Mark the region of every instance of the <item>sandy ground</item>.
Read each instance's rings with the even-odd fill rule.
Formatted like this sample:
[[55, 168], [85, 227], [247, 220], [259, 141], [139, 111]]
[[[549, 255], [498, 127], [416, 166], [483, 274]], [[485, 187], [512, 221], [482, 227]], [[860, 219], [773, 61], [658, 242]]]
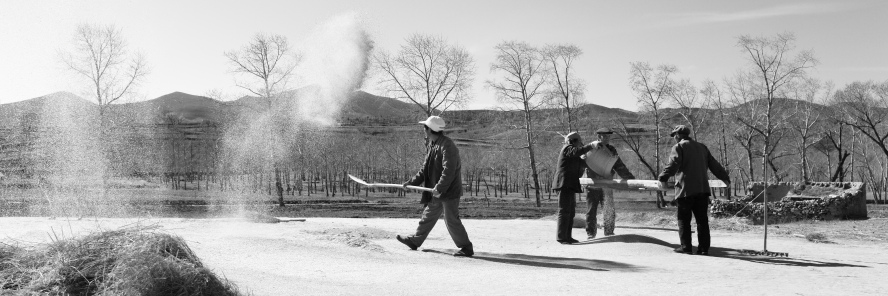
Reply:
[[[790, 253], [788, 258], [742, 255], [738, 249], [762, 250], [762, 236], [714, 232], [712, 256], [683, 255], [671, 252], [678, 240], [676, 230], [618, 226], [615, 236], [599, 238], [574, 245], [560, 245], [554, 241], [554, 220], [463, 220], [477, 251], [474, 258], [457, 258], [450, 255], [456, 250], [442, 222], [418, 251], [411, 251], [393, 238], [395, 234], [409, 234], [416, 228], [417, 219], [367, 219], [309, 218], [302, 222], [266, 224], [236, 219], [118, 219], [82, 220], [0, 217], [0, 242], [44, 243], [53, 237], [70, 238], [90, 231], [115, 229], [133, 223], [160, 226], [163, 231], [181, 236], [208, 267], [236, 284], [241, 291], [257, 295], [585, 295], [593, 294], [622, 295], [654, 294], [659, 295], [881, 295], [888, 291], [888, 244], [853, 241], [839, 241], [829, 244], [809, 242], [803, 238], [768, 238], [768, 251]], [[574, 229], [574, 238], [585, 238], [583, 229]]]

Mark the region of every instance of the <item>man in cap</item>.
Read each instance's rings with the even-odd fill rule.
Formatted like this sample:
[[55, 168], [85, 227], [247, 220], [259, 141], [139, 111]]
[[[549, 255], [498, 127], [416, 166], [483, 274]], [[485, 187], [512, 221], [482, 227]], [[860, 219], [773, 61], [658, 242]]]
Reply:
[[[634, 175], [630, 172], [619, 156], [616, 148], [609, 143], [611, 137], [614, 132], [610, 129], [605, 127], [595, 131], [598, 139], [590, 144], [594, 147], [584, 155], [587, 166], [586, 171], [586, 177], [594, 179], [612, 179], [615, 173], [619, 175], [622, 179], [635, 179]], [[604, 204], [603, 229], [606, 236], [614, 235], [615, 221], [615, 213], [613, 189], [597, 188], [589, 186], [587, 189], [587, 202], [588, 210], [586, 214], [586, 232], [589, 240], [593, 238], [597, 235], [597, 213], [599, 204]]]
[[415, 234], [411, 236], [396, 236], [397, 240], [414, 250], [422, 245], [443, 213], [445, 220], [445, 224], [455, 244], [460, 250], [452, 255], [459, 257], [469, 257], [473, 255], [473, 246], [461, 221], [458, 208], [462, 192], [460, 155], [456, 145], [449, 137], [445, 136], [443, 130], [446, 124], [442, 118], [437, 116], [431, 116], [424, 121], [418, 122], [424, 126], [425, 135], [429, 145], [427, 157], [418, 173], [409, 181], [403, 184], [405, 187], [409, 185], [433, 188], [433, 192], [423, 192], [421, 202], [425, 206]]
[[708, 209], [711, 193], [708, 181], [707, 170], [712, 172], [715, 176], [726, 184], [730, 184], [729, 175], [719, 162], [713, 157], [708, 149], [704, 144], [694, 141], [689, 135], [691, 130], [683, 125], [677, 125], [670, 134], [677, 143], [672, 148], [667, 165], [659, 176], [660, 187], [665, 189], [669, 178], [675, 175], [675, 195], [673, 203], [677, 204], [677, 216], [681, 246], [675, 249], [674, 252], [692, 254], [692, 242], [690, 224], [691, 216], [695, 218], [697, 224], [698, 242], [697, 254], [708, 255], [710, 246], [710, 231], [708, 221]]
[[572, 238], [572, 233], [573, 219], [575, 215], [576, 201], [575, 193], [582, 193], [579, 179], [586, 164], [580, 157], [593, 148], [591, 144], [583, 146], [583, 141], [579, 134], [575, 132], [570, 132], [564, 139], [564, 145], [559, 152], [553, 187], [554, 190], [559, 192], [559, 209], [557, 215], [557, 222], [556, 241], [562, 244], [571, 244], [579, 242]]

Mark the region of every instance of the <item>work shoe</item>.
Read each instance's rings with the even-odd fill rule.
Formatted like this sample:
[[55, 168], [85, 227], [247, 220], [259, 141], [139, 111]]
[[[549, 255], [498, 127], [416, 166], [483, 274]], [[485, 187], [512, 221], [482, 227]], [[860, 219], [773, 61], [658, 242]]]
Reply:
[[571, 244], [580, 243], [578, 242], [580, 241], [570, 238], [572, 239], [562, 240], [556, 240], [561, 244], [566, 244], [564, 245]]
[[672, 250], [677, 253], [693, 254], [692, 250], [691, 249], [687, 249], [683, 247], [679, 247]]
[[396, 238], [398, 241], [407, 246], [412, 250], [417, 250], [418, 248], [418, 246], [414, 243], [411, 241], [409, 237], [402, 237], [401, 235], [397, 235]]
[[462, 248], [462, 249], [454, 253], [453, 256], [458, 257], [470, 257], [474, 255], [472, 248]]

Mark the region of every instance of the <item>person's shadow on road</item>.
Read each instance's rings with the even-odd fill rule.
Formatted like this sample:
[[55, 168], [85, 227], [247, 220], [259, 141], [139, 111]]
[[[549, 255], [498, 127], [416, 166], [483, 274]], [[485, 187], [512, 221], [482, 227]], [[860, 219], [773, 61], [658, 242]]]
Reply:
[[[604, 271], [620, 270], [621, 271], [640, 271], [643, 267], [614, 261], [594, 259], [557, 257], [520, 254], [505, 254], [477, 252], [470, 258], [478, 260], [509, 264], [550, 268], [579, 269], [583, 270]], [[422, 249], [423, 252], [450, 255], [457, 250], [444, 249], [440, 250], [436, 249]]]
[[[815, 260], [789, 257], [777, 257], [761, 255], [749, 255], [754, 252], [750, 252], [739, 249], [716, 247], [711, 247], [708, 257], [734, 259], [757, 263], [806, 267], [870, 267], [868, 266]], [[607, 236], [582, 242], [574, 245], [583, 245], [618, 242], [625, 243], [641, 243], [656, 244], [673, 249], [680, 246], [677, 244], [672, 244], [650, 236], [634, 234], [623, 234], [619, 235]], [[685, 254], [675, 254], [678, 255], [687, 255]]]

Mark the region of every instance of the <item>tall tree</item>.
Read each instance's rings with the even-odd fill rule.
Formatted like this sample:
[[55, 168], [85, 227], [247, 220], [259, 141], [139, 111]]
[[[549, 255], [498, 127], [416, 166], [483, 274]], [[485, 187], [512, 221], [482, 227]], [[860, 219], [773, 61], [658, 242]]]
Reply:
[[81, 76], [89, 80], [91, 92], [100, 108], [100, 115], [103, 116], [109, 104], [113, 103], [133, 93], [135, 88], [148, 73], [148, 69], [142, 55], [138, 53], [131, 53], [121, 30], [112, 25], [102, 26], [91, 24], [80, 24], [76, 30], [73, 42], [75, 47], [70, 52], [62, 53], [62, 60], [67, 67]]
[[806, 76], [806, 70], [815, 66], [819, 62], [814, 58], [812, 50], [800, 50], [794, 57], [790, 57], [795, 49], [795, 36], [791, 33], [782, 33], [772, 37], [753, 37], [746, 35], [739, 37], [737, 45], [751, 64], [750, 73], [754, 73], [754, 82], [758, 97], [757, 100], [763, 104], [763, 115], [760, 122], [746, 121], [742, 117], [738, 117], [742, 123], [762, 136], [762, 172], [769, 165], [774, 169], [772, 155], [777, 145], [774, 137], [783, 123], [778, 112], [781, 103], [785, 101], [788, 90], [786, 86]]
[[842, 116], [837, 118], [840, 122], [853, 128], [873, 143], [888, 157], [888, 80], [882, 83], [878, 83], [871, 81], [866, 82], [853, 82], [837, 92], [832, 106], [837, 107], [841, 112]]
[[551, 91], [551, 95], [556, 98], [554, 101], [558, 107], [564, 110], [563, 130], [567, 133], [577, 131], [576, 125], [577, 121], [576, 114], [578, 110], [584, 103], [585, 83], [575, 76], [573, 64], [583, 53], [579, 47], [571, 44], [565, 45], [550, 45], [545, 47], [542, 51], [543, 56], [549, 67], [550, 78], [548, 79], [553, 86], [549, 88]]
[[541, 206], [541, 200], [540, 185], [534, 149], [534, 144], [536, 137], [535, 131], [534, 112], [546, 103], [545, 89], [547, 73], [545, 60], [538, 49], [524, 42], [508, 41], [499, 44], [495, 47], [497, 54], [495, 61], [491, 65], [491, 71], [501, 75], [499, 79], [488, 81], [488, 86], [495, 90], [498, 100], [504, 103], [512, 105], [522, 111], [524, 119], [524, 128], [526, 132], [526, 144], [524, 148], [528, 151], [531, 173], [534, 184], [537, 208]]
[[380, 50], [373, 58], [375, 66], [383, 72], [383, 82], [388, 93], [399, 99], [411, 102], [421, 108], [428, 116], [441, 114], [451, 108], [464, 106], [470, 99], [470, 91], [474, 78], [475, 65], [473, 59], [465, 49], [457, 45], [448, 44], [442, 37], [413, 34], [406, 39], [406, 44], [402, 45], [400, 50], [395, 56]]
[[[101, 26], [92, 24], [80, 24], [76, 29], [73, 40], [73, 49], [67, 52], [60, 52], [61, 59], [67, 68], [88, 81], [91, 95], [99, 106], [98, 123], [98, 137], [93, 144], [98, 144], [99, 149], [98, 158], [103, 186], [108, 189], [109, 173], [109, 161], [118, 148], [119, 144], [112, 140], [112, 123], [108, 111], [111, 104], [134, 94], [135, 89], [148, 73], [148, 68], [142, 55], [128, 50], [128, 46], [121, 30], [112, 25]], [[78, 140], [90, 142], [88, 136]], [[102, 192], [107, 195], [107, 190]]]
[[789, 128], [795, 133], [795, 144], [796, 154], [799, 159], [798, 163], [800, 170], [800, 180], [805, 181], [811, 181], [810, 162], [808, 152], [820, 139], [822, 125], [823, 119], [821, 115], [823, 111], [820, 104], [826, 100], [832, 93], [832, 88], [831, 84], [823, 83], [816, 79], [810, 78], [802, 79], [793, 87], [793, 92], [792, 97], [796, 100], [792, 104], [794, 111], [794, 116], [790, 117], [788, 121]]
[[[751, 64], [750, 77], [755, 77], [754, 84], [759, 98], [756, 102], [762, 102], [764, 112], [760, 122], [752, 122], [742, 121], [743, 117], [737, 117], [742, 123], [760, 135], [762, 139], [762, 163], [763, 181], [767, 183], [766, 170], [770, 164], [772, 170], [776, 171], [772, 154], [780, 138], [782, 119], [779, 112], [780, 104], [786, 101], [787, 93], [786, 86], [806, 76], [806, 70], [816, 65], [817, 61], [810, 50], [804, 50], [797, 53], [794, 57], [790, 57], [795, 48], [794, 43], [796, 38], [790, 33], [783, 33], [773, 37], [751, 37], [746, 35], [739, 37], [737, 45]], [[768, 215], [767, 196], [764, 196], [765, 200], [764, 207], [764, 250], [767, 251], [767, 221]]]
[[261, 98], [266, 104], [264, 112], [265, 126], [270, 142], [270, 155], [275, 177], [275, 183], [279, 206], [284, 206], [281, 170], [284, 153], [279, 152], [279, 144], [285, 132], [284, 126], [288, 124], [282, 104], [287, 88], [299, 57], [293, 53], [287, 38], [281, 35], [273, 35], [257, 33], [249, 43], [239, 50], [225, 52], [224, 54], [232, 65], [234, 74], [247, 77], [236, 82], [237, 86]]
[[761, 135], [756, 132], [753, 128], [757, 122], [761, 121], [761, 116], [765, 112], [761, 112], [762, 106], [761, 102], [758, 98], [758, 94], [755, 88], [754, 77], [754, 73], [750, 73], [738, 72], [735, 76], [725, 79], [725, 85], [727, 89], [728, 101], [730, 105], [735, 106], [730, 116], [732, 120], [737, 123], [730, 133], [731, 138], [745, 151], [745, 155], [746, 167], [738, 166], [741, 177], [749, 181], [755, 181], [755, 159], [762, 156], [757, 147], [761, 140]]
[[[729, 131], [731, 127], [729, 118], [730, 118], [728, 101], [723, 92], [720, 86], [710, 79], [703, 82], [703, 87], [700, 92], [706, 105], [711, 106], [714, 112], [713, 128], [716, 129], [720, 154], [720, 162], [729, 174], [732, 170], [732, 163], [728, 156], [730, 155], [728, 144]], [[729, 192], [732, 188], [728, 188]], [[733, 195], [729, 193], [729, 196]]]
[[[656, 179], [661, 169], [661, 154], [662, 124], [667, 116], [666, 112], [663, 110], [670, 94], [675, 86], [675, 82], [672, 76], [679, 70], [675, 66], [665, 64], [658, 66], [655, 70], [648, 62], [634, 62], [630, 64], [630, 86], [636, 97], [640, 110], [643, 114], [642, 120], [654, 127], [656, 136], [653, 142], [654, 150], [654, 159], [649, 162], [654, 164], [654, 167], [648, 167], [651, 177]], [[658, 191], [657, 202], [657, 207], [659, 208], [666, 205], [662, 192]], [[640, 159], [644, 159], [646, 156], [638, 152], [642, 150], [634, 150]]]

